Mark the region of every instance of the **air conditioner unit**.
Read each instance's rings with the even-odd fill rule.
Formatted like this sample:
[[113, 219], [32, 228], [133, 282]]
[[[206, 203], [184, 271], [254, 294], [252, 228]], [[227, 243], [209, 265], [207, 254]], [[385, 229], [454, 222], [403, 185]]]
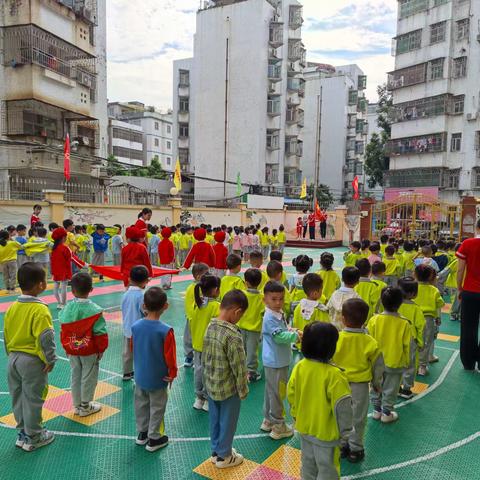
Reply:
[[476, 121], [477, 119], [478, 113], [476, 112], [472, 113], [468, 113], [466, 117], [467, 119], [467, 121]]
[[80, 71], [79, 70], [77, 79], [79, 83], [89, 88], [93, 87], [92, 86], [92, 81], [91, 77], [83, 72]]
[[83, 136], [82, 138], [81, 136], [82, 143], [83, 145], [88, 146], [90, 145], [90, 138], [88, 137]]

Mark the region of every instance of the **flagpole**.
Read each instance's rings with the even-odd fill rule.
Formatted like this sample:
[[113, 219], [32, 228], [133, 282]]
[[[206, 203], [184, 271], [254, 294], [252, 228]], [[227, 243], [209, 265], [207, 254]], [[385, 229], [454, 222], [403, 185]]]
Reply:
[[319, 177], [321, 150], [321, 143], [322, 121], [322, 115], [323, 93], [323, 85], [320, 88], [320, 93], [317, 97], [317, 130], [316, 134], [317, 138], [316, 145], [315, 168], [314, 179], [313, 210], [315, 210], [317, 203], [317, 190], [319, 181]]

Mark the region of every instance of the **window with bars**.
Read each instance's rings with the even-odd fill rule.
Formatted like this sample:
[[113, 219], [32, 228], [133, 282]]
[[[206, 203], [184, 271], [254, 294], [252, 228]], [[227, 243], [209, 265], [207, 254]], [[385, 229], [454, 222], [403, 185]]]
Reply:
[[278, 183], [279, 173], [279, 165], [277, 164], [266, 164], [265, 171], [265, 182], [268, 183]]
[[456, 114], [462, 114], [464, 113], [465, 95], [461, 95], [453, 97], [453, 113]]
[[126, 140], [132, 142], [139, 143], [143, 143], [143, 134], [140, 132], [135, 132], [130, 130], [119, 128], [113, 128], [113, 138], [118, 139]]
[[179, 85], [182, 86], [189, 86], [189, 71], [187, 70], [180, 70], [179, 73]]
[[442, 79], [444, 75], [444, 58], [439, 58], [441, 59], [436, 59], [429, 62], [430, 75], [429, 76], [430, 80], [433, 80]]
[[469, 39], [470, 29], [470, 18], [465, 18], [467, 19], [463, 19], [456, 22], [456, 39], [459, 40]]
[[430, 27], [430, 44], [434, 44], [439, 43], [445, 41], [446, 37], [446, 26], [447, 22], [443, 21], [432, 25]]
[[397, 155], [420, 154], [443, 152], [446, 150], [446, 144], [447, 140], [446, 133], [436, 133], [434, 134], [396, 139], [390, 141], [387, 148], [388, 153]]
[[420, 12], [428, 9], [429, 5], [429, 0], [399, 0], [399, 17], [400, 19]]
[[460, 170], [449, 170], [443, 173], [443, 186], [444, 188], [453, 189], [458, 189], [459, 185]]
[[473, 172], [473, 188], [478, 189], [480, 188], [480, 169], [476, 168]]
[[422, 64], [414, 65], [403, 69], [397, 70], [388, 74], [388, 89], [393, 90], [400, 88], [425, 82], [428, 63], [424, 63]]
[[39, 137], [50, 138], [58, 138], [57, 122], [55, 119], [51, 118], [41, 115], [29, 112], [23, 112], [23, 133], [26, 135], [30, 135]]
[[187, 97], [180, 97], [179, 102], [179, 111], [182, 112], [189, 112], [189, 98]]
[[454, 133], [456, 134], [452, 134], [451, 141], [451, 152], [459, 152], [461, 151], [462, 137], [462, 133]]
[[187, 164], [189, 161], [189, 149], [183, 149], [179, 148], [178, 150], [178, 154], [179, 160], [182, 165], [185, 164]]
[[179, 126], [179, 137], [181, 138], [185, 138], [189, 136], [189, 125], [187, 124], [180, 123]]
[[396, 38], [396, 55], [401, 54], [416, 50], [421, 48], [422, 30], [420, 29], [400, 36]]
[[465, 56], [463, 57], [455, 58], [453, 61], [453, 77], [456, 78], [462, 78], [466, 76], [467, 72], [467, 57]]
[[355, 153], [359, 155], [363, 155], [364, 153], [365, 145], [363, 141], [356, 141], [355, 144]]
[[350, 90], [349, 93], [349, 105], [356, 105], [358, 100], [358, 91], [356, 90]]
[[280, 138], [279, 131], [277, 130], [271, 130], [267, 131], [266, 143], [267, 149], [272, 150], [279, 150], [280, 146]]
[[392, 110], [392, 122], [399, 122], [415, 120], [448, 113], [448, 95], [439, 95], [437, 96], [429, 97], [416, 100], [395, 105]]
[[113, 146], [112, 151], [113, 155], [118, 158], [120, 157], [123, 158], [127, 158], [133, 160], [143, 160], [143, 151], [139, 150], [135, 150], [126, 148], [125, 147]]

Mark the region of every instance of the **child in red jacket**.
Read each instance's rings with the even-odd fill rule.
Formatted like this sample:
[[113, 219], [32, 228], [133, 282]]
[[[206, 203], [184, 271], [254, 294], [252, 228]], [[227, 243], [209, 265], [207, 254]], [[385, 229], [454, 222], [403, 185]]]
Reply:
[[215, 255], [215, 275], [220, 278], [224, 277], [226, 272], [227, 266], [226, 260], [228, 255], [228, 249], [224, 244], [226, 236], [225, 232], [219, 231], [215, 233], [214, 239], [216, 243], [213, 248]]
[[51, 271], [54, 283], [54, 294], [57, 301], [57, 309], [61, 310], [65, 307], [67, 299], [67, 287], [68, 283], [72, 278], [72, 252], [65, 244], [67, 237], [67, 231], [63, 228], [57, 228], [52, 233], [52, 239], [54, 243], [52, 250], [50, 261], [51, 265]]
[[210, 268], [214, 268], [215, 264], [215, 253], [212, 246], [209, 243], [205, 242], [206, 234], [206, 230], [202, 228], [197, 228], [194, 232], [193, 236], [198, 243], [193, 246], [188, 254], [186, 259], [184, 263], [184, 268], [188, 270], [193, 263], [203, 263], [207, 264]]
[[[160, 267], [166, 269], [173, 269], [175, 260], [175, 251], [173, 243], [170, 239], [172, 232], [170, 228], [166, 227], [161, 230], [162, 239], [160, 242], [158, 248]], [[161, 277], [161, 287], [165, 290], [171, 289], [172, 275], [165, 275]]]
[[153, 272], [148, 252], [144, 243], [142, 243], [145, 235], [144, 235], [143, 231], [135, 227], [130, 227], [126, 229], [126, 236], [128, 243], [122, 250], [121, 255], [121, 267], [120, 267], [123, 277], [125, 287], [128, 287], [130, 274], [130, 271], [133, 267], [141, 265], [145, 266], [149, 272], [149, 276], [153, 276]]

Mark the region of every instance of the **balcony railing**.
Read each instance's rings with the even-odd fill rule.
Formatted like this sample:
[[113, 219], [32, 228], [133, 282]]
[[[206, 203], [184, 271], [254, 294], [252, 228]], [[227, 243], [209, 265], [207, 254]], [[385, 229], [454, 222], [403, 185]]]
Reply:
[[88, 53], [66, 42], [44, 30], [34, 25], [24, 25], [4, 28], [4, 65], [15, 68], [27, 64], [35, 64], [74, 80], [90, 89], [96, 89], [96, 58]]
[[276, 64], [278, 65], [268, 65], [268, 76], [269, 80], [274, 81], [281, 81], [281, 74], [282, 70], [280, 65]]
[[288, 58], [292, 61], [296, 61], [301, 59], [303, 54], [303, 49], [301, 41], [293, 39], [289, 39], [288, 54]]
[[300, 128], [304, 126], [304, 119], [305, 113], [304, 115], [304, 110], [300, 109], [299, 109], [297, 113], [297, 122]]
[[399, 0], [399, 18], [402, 19], [404, 18], [426, 10], [429, 8], [429, 0]]
[[422, 119], [440, 115], [455, 114], [463, 113], [463, 108], [464, 98], [454, 97], [449, 94], [444, 94], [431, 97], [423, 98], [416, 100], [395, 105], [391, 109], [390, 114], [390, 118], [393, 123], [397, 123], [414, 120]]
[[424, 63], [416, 65], [392, 72], [388, 74], [388, 81], [387, 86], [389, 90], [393, 90], [409, 86], [426, 82], [427, 78], [427, 71], [428, 63]]
[[291, 5], [289, 11], [289, 26], [293, 29], [297, 29], [301, 27], [303, 23], [302, 12], [303, 8], [299, 5]]
[[298, 78], [288, 78], [287, 85], [287, 89], [292, 92], [298, 92], [300, 88], [300, 79]]
[[268, 115], [273, 116], [279, 116], [281, 113], [281, 104], [280, 100], [274, 99], [268, 99], [267, 104], [267, 111]]
[[284, 41], [283, 40], [283, 28], [282, 24], [274, 23], [273, 22], [270, 26], [269, 38], [269, 42], [273, 47], [277, 48], [282, 45], [283, 45]]
[[385, 172], [385, 186], [392, 188], [415, 187], [440, 186], [442, 177], [442, 169], [438, 168], [422, 168], [420, 169], [417, 168], [413, 169], [391, 170]]
[[447, 141], [447, 132], [441, 132], [441, 133], [412, 137], [391, 140], [387, 146], [387, 153], [394, 155], [398, 155], [421, 154], [442, 152], [446, 151]]

